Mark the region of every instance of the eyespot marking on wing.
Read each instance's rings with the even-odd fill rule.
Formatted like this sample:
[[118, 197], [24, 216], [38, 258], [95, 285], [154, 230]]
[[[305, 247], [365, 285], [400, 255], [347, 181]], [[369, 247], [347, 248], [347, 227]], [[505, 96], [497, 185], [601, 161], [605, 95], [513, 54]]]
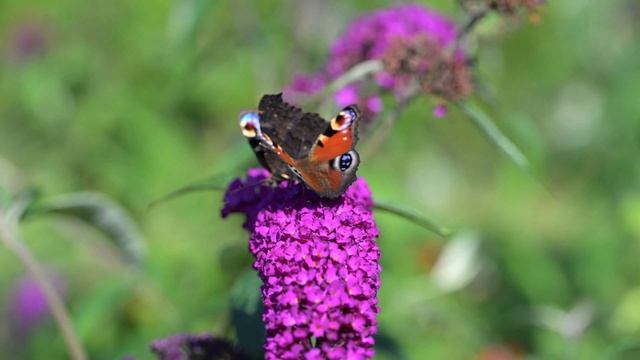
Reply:
[[356, 120], [359, 115], [357, 108], [354, 106], [348, 106], [341, 111], [336, 117], [331, 120], [331, 129], [334, 131], [342, 131], [350, 127], [352, 123]]
[[254, 138], [261, 137], [261, 133], [259, 117], [258, 113], [249, 111], [251, 112], [244, 112], [240, 114], [240, 125], [243, 135], [248, 138]]
[[358, 156], [356, 152], [352, 150], [346, 153], [344, 153], [334, 158], [331, 163], [332, 168], [339, 171], [344, 172], [348, 172], [356, 166], [358, 162]]

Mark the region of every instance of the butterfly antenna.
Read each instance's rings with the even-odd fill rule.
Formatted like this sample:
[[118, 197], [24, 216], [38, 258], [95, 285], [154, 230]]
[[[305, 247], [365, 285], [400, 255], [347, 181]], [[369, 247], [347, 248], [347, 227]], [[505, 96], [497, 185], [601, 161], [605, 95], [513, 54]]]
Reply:
[[234, 194], [237, 192], [251, 188], [255, 188], [260, 187], [260, 186], [269, 184], [273, 179], [271, 175], [270, 177], [257, 181], [250, 183], [244, 184], [240, 187], [231, 191], [227, 192], [227, 194]]

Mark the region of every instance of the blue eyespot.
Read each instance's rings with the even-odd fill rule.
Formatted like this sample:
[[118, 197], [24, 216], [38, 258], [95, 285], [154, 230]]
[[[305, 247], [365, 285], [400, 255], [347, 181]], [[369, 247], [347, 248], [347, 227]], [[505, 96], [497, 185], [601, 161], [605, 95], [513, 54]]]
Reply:
[[341, 171], [345, 171], [350, 168], [351, 165], [353, 161], [353, 159], [350, 153], [345, 153], [340, 156], [339, 159], [338, 167]]
[[240, 114], [240, 126], [242, 130], [243, 135], [248, 138], [252, 139], [253, 138], [261, 138], [262, 134], [260, 128], [260, 122], [259, 116], [257, 112], [245, 112]]
[[256, 112], [245, 112], [240, 115], [240, 122], [243, 123], [251, 122], [252, 123], [259, 123], [259, 114]]
[[345, 153], [335, 158], [333, 167], [341, 171], [346, 171], [350, 168], [353, 163], [353, 155], [352, 157], [350, 153]]
[[359, 161], [358, 154], [353, 150], [348, 152], [340, 155], [331, 160], [330, 165], [332, 168], [342, 172], [346, 172], [354, 170], [357, 166]]

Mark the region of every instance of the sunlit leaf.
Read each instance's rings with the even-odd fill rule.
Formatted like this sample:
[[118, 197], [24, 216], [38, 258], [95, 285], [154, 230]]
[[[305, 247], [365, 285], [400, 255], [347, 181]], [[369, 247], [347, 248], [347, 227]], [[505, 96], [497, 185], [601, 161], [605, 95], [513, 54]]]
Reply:
[[376, 201], [374, 209], [386, 212], [400, 217], [416, 224], [442, 237], [447, 237], [451, 235], [452, 231], [444, 227], [437, 225], [436, 223], [414, 210], [397, 205], [384, 202]]
[[470, 284], [473, 279], [477, 276], [481, 268], [480, 253], [480, 239], [478, 235], [472, 232], [462, 232], [457, 234], [447, 244], [440, 254], [431, 271], [431, 277], [440, 290], [447, 292], [451, 292], [459, 290]]

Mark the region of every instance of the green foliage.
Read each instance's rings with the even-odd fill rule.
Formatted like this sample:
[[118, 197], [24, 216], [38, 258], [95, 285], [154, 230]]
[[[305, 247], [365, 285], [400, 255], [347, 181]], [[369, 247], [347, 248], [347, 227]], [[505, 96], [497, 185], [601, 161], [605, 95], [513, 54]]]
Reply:
[[[69, 0], [28, 2], [12, 0], [0, 3], [0, 208], [15, 204], [19, 191], [34, 185], [39, 191], [19, 231], [38, 261], [64, 275], [69, 290], [65, 302], [91, 359], [113, 359], [129, 354], [145, 359], [151, 339], [181, 332], [210, 332], [233, 339], [259, 355], [258, 293], [241, 218], [220, 219], [221, 193], [209, 190], [174, 199], [176, 188], [180, 194], [203, 187], [224, 187], [224, 180], [179, 189], [211, 174], [239, 175], [256, 163], [237, 126], [238, 111], [255, 108], [261, 94], [281, 91], [295, 73], [316, 70], [325, 59], [329, 42], [358, 14], [389, 5], [387, 1], [305, 2], [183, 0], [86, 2]], [[637, 358], [640, 332], [640, 161], [640, 133], [639, 10], [635, 0], [590, 1], [549, 1], [537, 26], [526, 20], [491, 18], [480, 27], [477, 42], [478, 107], [453, 107], [445, 119], [432, 118], [433, 99], [420, 98], [407, 107], [380, 148], [360, 164], [359, 174], [367, 179], [377, 200], [390, 200], [401, 217], [377, 213], [383, 269], [378, 358], [438, 359], [473, 358], [493, 347], [513, 347], [533, 358]], [[458, 231], [473, 230], [479, 242], [469, 265], [442, 261], [450, 240], [439, 237], [447, 232], [417, 214], [425, 214]], [[24, 344], [30, 358], [63, 358], [67, 356], [55, 326], [45, 321]], [[42, 29], [47, 45], [39, 54], [19, 60], [10, 55], [12, 39], [25, 23]], [[7, 303], [12, 287], [25, 271], [15, 257], [0, 247], [0, 308]], [[464, 287], [452, 290], [432, 270], [453, 272], [461, 265], [479, 269]], [[464, 16], [451, 0], [421, 1], [460, 20]], [[0, 359], [10, 359], [13, 342], [4, 326], [0, 326]], [[89, 191], [103, 194], [111, 200], [78, 194]], [[150, 202], [172, 198], [148, 211]], [[100, 231], [87, 229], [86, 222], [97, 224]], [[7, 314], [0, 312], [0, 324], [7, 324]], [[122, 261], [121, 250], [134, 262]]]
[[263, 308], [260, 296], [260, 289], [261, 281], [253, 270], [247, 270], [236, 282], [231, 291], [231, 312], [233, 327], [235, 331], [238, 344], [246, 351], [246, 353], [254, 358], [262, 358], [262, 348], [266, 334], [263, 322], [261, 317]]

